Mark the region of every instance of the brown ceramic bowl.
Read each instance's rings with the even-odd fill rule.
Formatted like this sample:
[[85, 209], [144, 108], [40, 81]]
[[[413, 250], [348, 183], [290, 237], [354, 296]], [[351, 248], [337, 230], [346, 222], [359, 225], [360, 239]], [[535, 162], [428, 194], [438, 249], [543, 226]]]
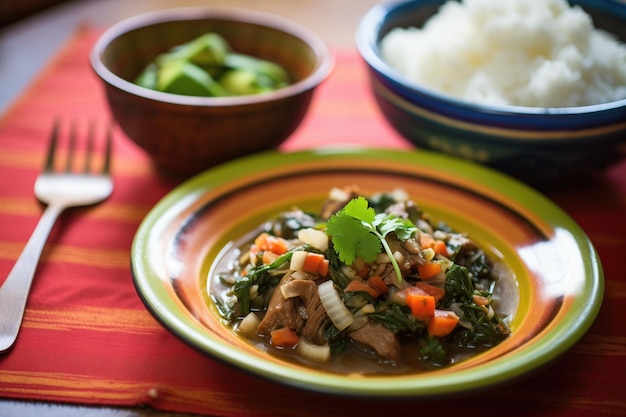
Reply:
[[[288, 138], [300, 124], [308, 109], [315, 89], [328, 75], [332, 67], [332, 58], [326, 45], [319, 37], [297, 24], [272, 15], [240, 9], [181, 8], [153, 12], [133, 17], [112, 26], [102, 34], [92, 50], [91, 65], [104, 85], [107, 99], [114, 118], [126, 135], [149, 154], [157, 166], [167, 171], [188, 176], [202, 171], [212, 166], [240, 156], [274, 148]], [[132, 82], [142, 69], [159, 54], [175, 46], [189, 41], [207, 32], [216, 32], [223, 36], [235, 51], [255, 56], [275, 62], [283, 66], [291, 76], [292, 85], [269, 93], [232, 97], [195, 97], [160, 92], [141, 87]]]

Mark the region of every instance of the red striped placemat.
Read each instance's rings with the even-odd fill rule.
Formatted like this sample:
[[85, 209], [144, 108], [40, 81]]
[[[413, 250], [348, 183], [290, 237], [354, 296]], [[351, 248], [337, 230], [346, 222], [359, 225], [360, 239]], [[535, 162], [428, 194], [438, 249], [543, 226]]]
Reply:
[[[463, 398], [430, 401], [349, 399], [313, 393], [270, 382], [231, 368], [193, 350], [160, 326], [143, 306], [133, 287], [129, 266], [129, 250], [137, 227], [150, 208], [178, 182], [158, 176], [143, 153], [126, 139], [121, 132], [116, 132], [114, 168], [116, 186], [112, 196], [104, 205], [68, 212], [58, 223], [45, 250], [29, 300], [22, 331], [14, 349], [0, 358], [0, 397], [86, 404], [147, 405], [164, 410], [191, 412], [219, 416], [422, 415], [530, 415], [573, 416], [626, 414], [622, 384], [626, 369], [626, 327], [621, 320], [626, 310], [626, 284], [621, 261], [626, 248], [626, 163], [616, 167], [595, 182], [566, 190], [547, 190], [548, 194], [579, 223], [594, 242], [603, 262], [607, 282], [605, 303], [596, 324], [577, 346], [549, 368], [513, 384]], [[33, 197], [33, 183], [40, 170], [53, 118], [106, 121], [109, 117], [103, 92], [88, 63], [88, 54], [99, 32], [86, 29], [77, 33], [0, 121], [0, 281], [7, 275], [31, 233], [43, 209]], [[303, 125], [284, 146], [285, 151], [339, 144], [411, 148], [382, 119], [370, 95], [365, 72], [356, 51], [340, 50], [336, 52], [336, 68], [328, 81], [322, 86]]]

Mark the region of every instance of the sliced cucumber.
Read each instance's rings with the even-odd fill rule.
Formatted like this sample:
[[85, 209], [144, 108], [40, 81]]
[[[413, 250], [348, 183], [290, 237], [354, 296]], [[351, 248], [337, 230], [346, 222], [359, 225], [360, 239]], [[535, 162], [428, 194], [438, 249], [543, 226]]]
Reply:
[[148, 64], [136, 79], [135, 83], [144, 87], [175, 94], [197, 96], [216, 96], [256, 94], [281, 88], [289, 84], [289, 76], [286, 70], [276, 63], [232, 51], [230, 46], [223, 37], [215, 33], [207, 33], [189, 42], [173, 48], [169, 51], [161, 54], [152, 63]]
[[281, 86], [287, 85], [289, 82], [289, 75], [282, 66], [270, 61], [261, 59], [248, 55], [237, 53], [230, 53], [225, 57], [224, 66], [233, 69], [246, 69], [254, 71], [260, 74], [263, 74], [273, 80], [276, 85]]
[[184, 60], [202, 67], [222, 66], [225, 59], [231, 51], [230, 47], [223, 37], [215, 33], [207, 33], [187, 43], [174, 48], [170, 52], [162, 54], [158, 57], [158, 62], [166, 62], [172, 60]]
[[200, 67], [189, 62], [180, 60], [181, 61], [169, 61], [160, 66], [157, 83], [157, 89], [164, 92], [176, 94], [195, 96], [222, 96], [227, 94], [221, 86], [205, 71]]

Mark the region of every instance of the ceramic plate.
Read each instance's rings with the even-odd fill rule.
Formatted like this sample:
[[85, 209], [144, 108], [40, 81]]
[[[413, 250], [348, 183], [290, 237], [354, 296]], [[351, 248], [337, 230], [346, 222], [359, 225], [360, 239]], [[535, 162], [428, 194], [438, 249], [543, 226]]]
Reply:
[[[600, 261], [590, 241], [576, 223], [554, 204], [527, 186], [483, 167], [431, 153], [384, 150], [347, 150], [333, 149], [284, 154], [276, 152], [264, 153], [231, 162], [200, 174], [175, 189], [154, 207], [140, 226], [132, 246], [132, 270], [137, 291], [150, 311], [171, 332], [192, 346], [214, 357], [266, 378], [311, 390], [351, 395], [386, 396], [426, 396], [463, 391], [488, 386], [522, 375], [547, 363], [564, 352], [583, 336], [594, 320], [601, 305], [604, 283]], [[498, 346], [449, 367], [418, 374], [356, 377], [329, 373], [288, 362], [263, 352], [239, 338], [223, 325], [206, 289], [209, 270], [225, 246], [238, 239], [273, 215], [296, 205], [303, 209], [319, 207], [331, 187], [357, 184], [367, 194], [401, 187], [435, 219], [445, 221], [456, 230], [466, 232], [478, 243], [503, 260], [512, 272], [513, 278], [507, 290], [511, 295], [510, 327], [513, 333]]]

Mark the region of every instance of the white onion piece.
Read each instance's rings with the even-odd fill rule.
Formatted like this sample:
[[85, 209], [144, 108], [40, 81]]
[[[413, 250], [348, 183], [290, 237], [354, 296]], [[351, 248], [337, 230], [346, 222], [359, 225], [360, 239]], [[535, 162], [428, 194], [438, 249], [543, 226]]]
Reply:
[[309, 228], [299, 230], [297, 235], [299, 240], [304, 243], [308, 244], [322, 252], [326, 252], [328, 248], [329, 243], [329, 239], [325, 232], [315, 229]]
[[308, 256], [308, 251], [297, 250], [292, 253], [292, 256], [290, 262], [290, 269], [296, 271], [302, 270], [304, 266], [305, 261]]
[[303, 271], [294, 271], [291, 273], [291, 277], [295, 280], [311, 280], [317, 276]]
[[330, 191], [329, 192], [329, 199], [335, 201], [348, 201], [351, 197], [349, 193], [346, 191], [340, 188], [336, 187], [332, 187]]
[[349, 266], [345, 266], [345, 265], [341, 267], [341, 270], [344, 275], [351, 280], [355, 279], [357, 276], [357, 271], [351, 267]]
[[245, 336], [252, 336], [256, 334], [258, 325], [260, 321], [259, 317], [253, 312], [251, 312], [240, 322], [237, 328], [237, 332]]
[[328, 344], [321, 345], [317, 345], [311, 342], [304, 338], [300, 338], [300, 340], [296, 348], [296, 352], [302, 357], [316, 362], [321, 363], [327, 362], [330, 358], [330, 349]]
[[334, 287], [334, 282], [330, 280], [323, 283], [318, 286], [318, 291], [320, 299], [329, 317], [338, 330], [341, 331], [351, 325], [354, 320], [352, 313], [345, 306]]
[[280, 290], [284, 298], [287, 299], [295, 297], [298, 297], [302, 295], [299, 286], [295, 284], [292, 283], [295, 281], [290, 281], [280, 286]]

